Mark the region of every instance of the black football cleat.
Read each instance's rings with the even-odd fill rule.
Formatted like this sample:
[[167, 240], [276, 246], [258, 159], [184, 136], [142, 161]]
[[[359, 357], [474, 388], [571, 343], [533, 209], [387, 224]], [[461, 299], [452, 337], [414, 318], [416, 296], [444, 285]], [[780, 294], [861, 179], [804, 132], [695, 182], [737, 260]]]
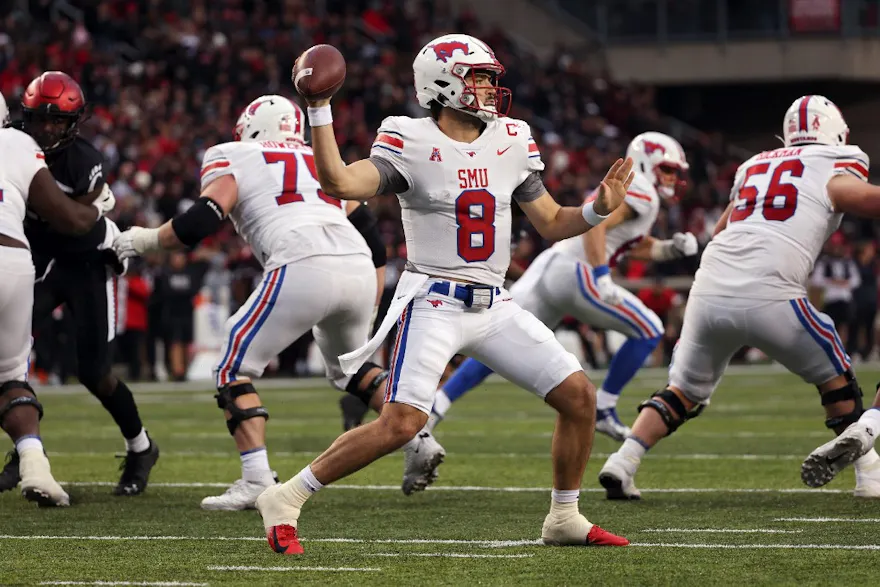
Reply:
[[7, 453], [5, 466], [0, 471], [0, 493], [16, 488], [21, 480], [19, 472], [19, 457], [17, 451], [14, 449]]
[[361, 425], [365, 416], [369, 410], [369, 406], [363, 402], [360, 398], [350, 394], [345, 394], [340, 400], [340, 407], [342, 411], [343, 421], [343, 427], [344, 431], [348, 431]]
[[160, 452], [156, 443], [150, 438], [150, 447], [145, 451], [138, 453], [128, 451], [119, 467], [122, 472], [120, 480], [113, 493], [119, 496], [134, 496], [143, 493], [147, 486], [149, 476], [159, 457]]

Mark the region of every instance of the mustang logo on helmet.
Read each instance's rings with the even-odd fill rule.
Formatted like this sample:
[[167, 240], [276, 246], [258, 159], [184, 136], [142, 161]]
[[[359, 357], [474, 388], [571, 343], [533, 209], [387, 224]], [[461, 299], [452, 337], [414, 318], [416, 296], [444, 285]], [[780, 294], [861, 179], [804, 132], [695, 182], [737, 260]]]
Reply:
[[658, 143], [646, 141], [644, 143], [644, 150], [646, 154], [650, 154], [656, 151], [660, 151], [660, 152], [665, 154], [666, 150], [664, 146]]
[[437, 60], [446, 63], [456, 50], [460, 50], [464, 55], [468, 55], [470, 51], [467, 43], [456, 41], [449, 41], [447, 42], [438, 43], [430, 46], [435, 52]]
[[262, 100], [264, 101], [255, 102], [251, 104], [248, 108], [247, 113], [248, 115], [253, 116], [261, 105], [265, 103], [271, 103], [271, 100]]

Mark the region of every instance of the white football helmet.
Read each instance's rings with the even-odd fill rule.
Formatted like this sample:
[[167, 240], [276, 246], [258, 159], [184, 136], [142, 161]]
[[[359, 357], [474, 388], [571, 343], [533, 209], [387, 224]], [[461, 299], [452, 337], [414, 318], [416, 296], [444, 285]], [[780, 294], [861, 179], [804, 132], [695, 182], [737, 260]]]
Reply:
[[[505, 116], [509, 110], [511, 102], [511, 90], [498, 86], [498, 79], [506, 72], [489, 46], [475, 37], [462, 34], [447, 34], [432, 40], [419, 51], [413, 63], [415, 89], [419, 105], [429, 110], [431, 101], [436, 101], [443, 106], [453, 108], [477, 117], [484, 121], [489, 121], [499, 116]], [[477, 97], [477, 89], [494, 89], [494, 104], [481, 104]], [[475, 72], [488, 72], [493, 76], [490, 85], [476, 85]]]
[[640, 134], [633, 139], [627, 148], [626, 156], [634, 160], [634, 171], [644, 174], [651, 178], [659, 194], [666, 199], [675, 195], [676, 185], [663, 185], [657, 173], [659, 167], [668, 167], [678, 172], [679, 177], [689, 169], [683, 149], [677, 140], [663, 133], [650, 131]]
[[304, 117], [301, 108], [286, 98], [278, 95], [265, 95], [254, 100], [244, 109], [237, 122], [233, 132], [235, 141], [262, 141], [293, 142], [305, 143], [304, 128]]
[[9, 120], [9, 113], [6, 101], [2, 94], [0, 94], [0, 128], [5, 127]]
[[783, 124], [783, 140], [786, 147], [804, 144], [843, 145], [847, 144], [849, 133], [849, 129], [838, 107], [832, 102], [823, 96], [817, 95], [807, 95], [795, 100], [786, 112]]

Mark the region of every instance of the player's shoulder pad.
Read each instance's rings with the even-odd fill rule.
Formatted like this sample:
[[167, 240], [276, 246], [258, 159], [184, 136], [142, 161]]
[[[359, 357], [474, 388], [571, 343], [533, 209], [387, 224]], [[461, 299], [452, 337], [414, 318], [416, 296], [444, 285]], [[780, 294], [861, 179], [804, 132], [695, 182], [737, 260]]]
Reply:
[[228, 174], [231, 163], [230, 157], [236, 152], [239, 152], [245, 148], [241, 145], [256, 145], [256, 143], [228, 142], [230, 143], [223, 143], [210, 147], [204, 154], [200, 173], [200, 177], [203, 187], [221, 175]]
[[76, 181], [75, 188], [86, 193], [91, 193], [100, 188], [106, 183], [104, 175], [104, 156], [97, 148], [84, 138], [77, 136], [66, 149], [69, 161], [73, 164], [72, 168], [78, 170], [88, 170], [88, 177]]
[[99, 163], [103, 165], [104, 161], [103, 153], [100, 151], [89, 141], [80, 136], [76, 136], [72, 142], [67, 148], [79, 159], [80, 159], [86, 164], [92, 163], [92, 165]]
[[424, 120], [401, 116], [392, 116], [384, 119], [379, 127], [371, 150], [379, 155], [402, 155], [407, 141], [415, 142], [419, 135], [419, 125], [424, 125]]
[[539, 172], [544, 170], [544, 165], [539, 148], [534, 138], [529, 124], [523, 120], [506, 117], [500, 117], [494, 122], [500, 127], [497, 132], [496, 136], [498, 141], [510, 140], [521, 152], [526, 162], [526, 169], [531, 172]]
[[659, 201], [659, 196], [653, 183], [646, 174], [636, 173], [635, 177], [627, 191], [626, 202], [637, 211], [652, 206]]
[[834, 160], [833, 171], [836, 174], [847, 173], [856, 177], [864, 181], [868, 180], [870, 169], [870, 160], [868, 155], [857, 146], [853, 145], [843, 145], [832, 148], [832, 156]]
[[45, 158], [42, 150], [34, 139], [28, 134], [11, 126], [2, 129], [3, 141], [4, 146], [8, 147], [10, 151], [17, 152], [17, 151], [26, 152], [31, 151], [38, 152], [40, 158]]

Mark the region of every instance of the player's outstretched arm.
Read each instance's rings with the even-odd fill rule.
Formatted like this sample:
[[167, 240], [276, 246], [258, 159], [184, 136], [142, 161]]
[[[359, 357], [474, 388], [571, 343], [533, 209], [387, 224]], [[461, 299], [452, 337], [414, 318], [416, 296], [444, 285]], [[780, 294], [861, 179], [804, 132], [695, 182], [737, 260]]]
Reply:
[[549, 240], [561, 240], [582, 234], [607, 219], [610, 214], [620, 206], [626, 196], [626, 192], [635, 177], [632, 171], [633, 161], [628, 158], [617, 160], [600, 184], [597, 197], [594, 201], [579, 207], [564, 207], [559, 205], [548, 192], [532, 201], [520, 202], [520, 206], [541, 236]]
[[608, 219], [583, 234], [582, 238], [587, 261], [593, 267], [598, 267], [607, 265], [606, 243], [606, 235], [608, 230], [634, 217], [635, 213], [629, 205], [624, 202], [615, 210], [610, 215]]
[[120, 234], [113, 243], [113, 248], [120, 260], [157, 250], [170, 250], [196, 246], [200, 241], [216, 232], [223, 221], [236, 204], [238, 195], [237, 186], [234, 176], [230, 174], [218, 177], [204, 188], [198, 200], [185, 212], [157, 228], [152, 229], [139, 227], [134, 227]]
[[318, 179], [322, 189], [327, 195], [344, 200], [366, 200], [376, 196], [380, 186], [380, 174], [376, 166], [368, 159], [360, 160], [349, 165], [345, 164], [339, 151], [332, 125], [332, 116], [330, 116], [330, 99], [310, 101], [308, 110], [311, 129], [311, 142]]
[[76, 202], [63, 193], [57, 185], [50, 171], [46, 168], [42, 168], [34, 176], [29, 187], [28, 200], [30, 207], [55, 230], [63, 234], [74, 235], [79, 235], [87, 233], [103, 215], [105, 211], [102, 207], [103, 202], [97, 199], [93, 205], [87, 205]]
[[836, 212], [848, 213], [867, 218], [880, 218], [880, 186], [874, 185], [850, 175], [838, 175], [831, 178], [827, 185], [828, 196]]

